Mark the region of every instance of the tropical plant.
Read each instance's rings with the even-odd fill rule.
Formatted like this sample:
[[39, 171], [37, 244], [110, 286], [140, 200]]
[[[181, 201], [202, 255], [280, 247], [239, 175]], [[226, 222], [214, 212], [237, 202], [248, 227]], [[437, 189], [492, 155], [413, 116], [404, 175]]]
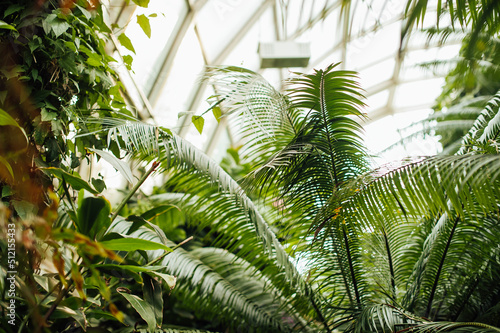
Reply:
[[[84, 159], [91, 160], [91, 152], [121, 167], [119, 142], [94, 132], [101, 125], [79, 122], [86, 117], [121, 117], [129, 112], [120, 93], [121, 83], [109, 64], [115, 60], [105, 53], [105, 37], [112, 33], [103, 20], [102, 8], [98, 2], [72, 1], [56, 4], [52, 2], [1, 1], [0, 41], [2, 50], [0, 66], [0, 117], [1, 137], [0, 144], [1, 242], [2, 260], [0, 272], [2, 314], [0, 319], [2, 331], [13, 332], [34, 331], [61, 331], [80, 328], [130, 326], [144, 321], [151, 331], [162, 325], [162, 286], [171, 289], [175, 284], [175, 278], [164, 273], [164, 267], [155, 265], [151, 255], [170, 252], [164, 233], [141, 217], [130, 217], [135, 222], [132, 229], [113, 211], [109, 202], [100, 194], [106, 186], [101, 176], [85, 180], [76, 170]], [[132, 195], [155, 168], [151, 168], [128, 194]], [[85, 131], [88, 135], [75, 137], [76, 131]], [[112, 153], [100, 151], [105, 145]]]
[[[360, 95], [351, 71], [336, 71], [334, 65], [326, 69], [292, 79], [287, 95], [280, 94], [260, 76], [247, 70], [233, 67], [219, 67], [208, 70], [207, 79], [217, 86], [223, 116], [240, 115], [249, 143], [242, 155], [244, 160], [258, 161], [257, 165], [243, 182], [254, 196], [253, 203], [228, 175], [200, 152], [176, 136], [153, 126], [137, 123], [131, 126], [115, 119], [109, 131], [122, 130], [131, 147], [139, 146], [139, 138], [132, 133], [142, 133], [140, 140], [158, 151], [161, 166], [170, 171], [166, 188], [170, 193], [162, 198], [196, 214], [190, 221], [215, 237], [210, 246], [224, 247], [227, 251], [197, 249], [192, 251], [203, 262], [171, 255], [165, 262], [170, 273], [176, 274], [185, 286], [172, 296], [202, 317], [208, 318], [216, 312], [218, 318], [234, 329], [239, 327], [233, 320], [237, 312], [240, 323], [267, 331], [293, 329], [338, 329], [361, 332], [382, 330], [395, 331], [497, 331], [499, 291], [495, 281], [499, 271], [497, 239], [498, 235], [498, 160], [493, 139], [498, 133], [497, 119], [498, 105], [496, 99], [487, 106], [464, 141], [465, 156], [422, 159], [367, 172], [367, 157], [358, 136], [359, 126], [351, 117], [362, 117]], [[266, 280], [272, 294], [256, 293], [262, 301], [274, 298], [282, 312], [261, 313], [256, 309], [267, 309], [270, 303], [260, 303], [252, 297], [241, 298], [241, 287], [255, 284], [257, 279]], [[298, 274], [278, 240], [282, 242], [287, 252], [306, 267], [304, 274]], [[283, 323], [283, 313], [292, 318], [291, 327]], [[256, 129], [267, 135], [257, 138], [249, 134]], [[185, 195], [180, 202], [173, 193]], [[228, 260], [239, 265], [224, 266]], [[265, 220], [258, 211], [267, 211]]]
[[[16, 315], [22, 326], [11, 327], [7, 311], [2, 313], [2, 325], [11, 331], [95, 329], [103, 331], [187, 331], [171, 325], [181, 325], [196, 330], [275, 332], [279, 331], [424, 332], [455, 332], [499, 331], [500, 272], [499, 249], [499, 162], [497, 150], [499, 94], [488, 102], [462, 141], [461, 155], [410, 160], [373, 171], [360, 136], [363, 104], [355, 73], [332, 66], [307, 74], [296, 73], [284, 93], [278, 92], [257, 73], [237, 67], [208, 68], [205, 79], [216, 86], [218, 94], [211, 108], [216, 118], [233, 117], [240, 123], [245, 143], [234, 160], [252, 169], [241, 182], [234, 180], [220, 165], [168, 129], [139, 122], [119, 101], [119, 86], [113, 98], [103, 93], [89, 100], [79, 94], [58, 99], [56, 110], [93, 110], [88, 116], [69, 117], [79, 112], [68, 112], [67, 132], [52, 129], [55, 142], [61, 140], [77, 157], [97, 154], [134, 182], [130, 168], [119, 158], [125, 149], [147, 169], [114, 210], [96, 188], [103, 183], [83, 180], [70, 164], [73, 159], [65, 154], [48, 160], [47, 154], [55, 154], [48, 141], [36, 141], [36, 120], [21, 121], [19, 104], [9, 89], [0, 114], [0, 124], [33, 144], [43, 160], [30, 165], [47, 180], [40, 194], [49, 204], [38, 202], [38, 217], [32, 216], [28, 200], [18, 192], [16, 158], [24, 148], [15, 147], [2, 156], [2, 219], [5, 223], [2, 251], [9, 253], [9, 239], [14, 239], [20, 271], [14, 285], [22, 297], [10, 297], [8, 283], [2, 284], [3, 310], [13, 298], [18, 304]], [[105, 75], [109, 70], [101, 43], [89, 37], [100, 62], [79, 48], [71, 31], [83, 25], [99, 30], [99, 9], [87, 18], [83, 2], [68, 12], [47, 2], [37, 22], [43, 26], [38, 37], [51, 45], [75, 43], [74, 57], [81, 58], [85, 73], [99, 67]], [[0, 27], [28, 52], [25, 35], [15, 35], [29, 11], [13, 4]], [[165, 184], [147, 199], [136, 191], [153, 172], [164, 174]], [[13, 85], [34, 76], [30, 64], [22, 64], [20, 74], [4, 78]], [[173, 243], [193, 234], [196, 238], [181, 249]], [[202, 115], [193, 117], [195, 125], [201, 131]], [[112, 109], [95, 108], [105, 101], [110, 102]], [[6, 261], [0, 271], [6, 276], [10, 274]], [[96, 80], [89, 88], [100, 89], [101, 79]], [[58, 71], [71, 79], [74, 70]], [[242, 169], [232, 169], [233, 174], [241, 175]], [[426, 7], [416, 6], [422, 15]], [[184, 319], [168, 317], [181, 314]]]
[[[271, 198], [280, 195], [286, 210], [294, 210], [290, 232], [296, 231], [305, 238], [304, 230], [309, 230], [310, 249], [301, 253], [310, 263], [309, 279], [317, 283], [316, 292], [328, 295], [321, 307], [326, 322], [330, 325], [356, 331], [395, 330], [416, 326], [412, 330], [447, 329], [469, 325], [473, 331], [475, 325], [492, 331], [496, 329], [483, 324], [497, 325], [494, 314], [498, 300], [498, 291], [489, 276], [498, 275], [497, 246], [490, 236], [497, 232], [498, 188], [495, 184], [497, 156], [479, 154], [485, 152], [496, 153], [495, 137], [498, 133], [497, 118], [498, 104], [497, 97], [487, 105], [464, 142], [462, 152], [469, 151], [467, 156], [425, 159], [369, 173], [348, 183], [332, 186], [329, 191], [317, 191], [332, 175], [318, 173], [323, 164], [317, 162], [300, 166], [300, 162], [320, 156], [319, 149], [300, 150], [311, 145], [299, 130], [286, 144], [279, 146], [284, 137], [278, 129], [267, 129], [268, 133], [279, 133], [277, 140], [261, 141], [262, 147], [269, 145], [269, 149], [249, 150], [248, 159], [256, 158], [253, 154], [271, 150], [271, 157], [249, 175], [249, 182], [262, 189], [272, 182]], [[241, 91], [252, 92], [261, 78], [251, 78], [245, 73], [231, 69], [219, 69], [217, 73], [231, 72], [228, 80], [222, 82], [228, 93], [238, 84], [249, 85]], [[328, 85], [318, 80], [313, 89], [313, 84], [307, 85], [309, 96], [302, 99], [316, 101], [307, 105], [307, 111], [313, 114], [315, 106], [329, 107], [329, 103], [314, 98], [323, 96], [334, 99], [343, 94], [327, 93]], [[268, 103], [260, 96], [236, 101], [235, 106], [248, 105], [263, 112], [269, 111], [267, 105], [282, 105], [287, 100], [272, 92], [268, 96], [277, 96], [278, 100]], [[297, 110], [284, 108], [276, 119], [298, 119], [297, 123], [305, 127], [306, 119], [286, 115]], [[440, 324], [436, 321], [469, 320], [480, 317], [478, 324]], [[481, 240], [481, 247], [466, 247], [476, 237]], [[314, 143], [320, 142], [327, 148], [329, 139], [316, 137]], [[306, 78], [329, 77], [320, 71]], [[330, 195], [323, 199], [312, 195], [319, 192]], [[277, 122], [265, 121], [268, 117], [260, 120], [271, 127]], [[335, 144], [343, 137], [331, 135]], [[348, 128], [339, 121], [334, 124], [343, 129]], [[327, 132], [315, 129], [314, 134], [319, 135]], [[333, 150], [332, 156], [345, 157]], [[491, 171], [478, 170], [479, 165]], [[319, 127], [317, 119], [310, 123]], [[466, 289], [453, 286], [472, 286]], [[230, 96], [222, 95], [227, 100], [231, 100]], [[342, 107], [332, 110], [342, 112]], [[480, 276], [486, 279], [480, 283]], [[350, 86], [343, 81], [342, 86]]]

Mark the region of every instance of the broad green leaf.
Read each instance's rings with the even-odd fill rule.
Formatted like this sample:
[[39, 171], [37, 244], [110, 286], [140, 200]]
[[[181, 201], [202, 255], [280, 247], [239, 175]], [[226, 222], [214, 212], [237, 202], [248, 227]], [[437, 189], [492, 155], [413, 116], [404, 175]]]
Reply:
[[79, 174], [71, 174], [61, 169], [53, 167], [46, 168], [42, 168], [40, 169], [53, 175], [59, 179], [64, 180], [74, 189], [78, 191], [84, 189], [93, 194], [98, 194], [98, 192], [94, 189], [84, 180], [80, 178]]
[[149, 4], [150, 0], [132, 0], [134, 3], [141, 7], [147, 8]]
[[83, 234], [93, 239], [95, 239], [98, 234], [106, 230], [109, 226], [111, 222], [110, 216], [111, 208], [109, 201], [102, 197], [88, 197], [84, 198], [77, 212], [78, 217], [76, 223], [78, 231]]
[[132, 172], [129, 165], [125, 162], [119, 159], [114, 155], [108, 152], [97, 149], [90, 148], [86, 148], [89, 150], [96, 153], [97, 154], [106, 161], [112, 165], [115, 169], [121, 173], [130, 184], [134, 184], [134, 180]]
[[214, 116], [218, 123], [220, 122], [220, 117], [221, 119], [222, 113], [220, 107], [216, 106], [212, 108], [212, 111]]
[[5, 111], [2, 109], [0, 109], [0, 125], [9, 125], [19, 127], [18, 123]]
[[102, 64], [101, 57], [100, 57], [96, 54], [92, 54], [86, 61], [87, 64], [94, 67], [98, 67], [102, 66]]
[[20, 76], [21, 75], [19, 74], [24, 72], [23, 68], [19, 65], [15, 65], [15, 66], [7, 68], [4, 68], [0, 69], [0, 71], [5, 77], [8, 80], [12, 78], [15, 78]]
[[134, 54], [136, 53], [132, 43], [130, 39], [124, 34], [126, 33], [123, 33], [118, 36], [118, 39], [122, 46], [123, 46], [134, 53]]
[[91, 308], [87, 312], [87, 317], [90, 317], [98, 319], [102, 319], [102, 318], [110, 320], [120, 321], [117, 317], [113, 316], [110, 312], [100, 310], [96, 310]]
[[150, 25], [149, 18], [147, 17], [143, 14], [137, 16], [137, 22], [140, 26], [144, 32], [148, 37], [149, 39], [151, 36], [151, 29]]
[[143, 281], [143, 293], [144, 299], [153, 309], [157, 325], [160, 326], [162, 325], [163, 317], [163, 299], [161, 283], [160, 283], [149, 275], [145, 273], [142, 273]]
[[119, 292], [131, 305], [146, 322], [148, 326], [149, 332], [154, 332], [156, 327], [156, 321], [152, 307], [146, 302], [137, 296], [123, 292]]
[[131, 215], [126, 219], [133, 222], [139, 226], [143, 225], [144, 224], [148, 224], [157, 234], [163, 244], [168, 247], [169, 242], [163, 230], [156, 225], [152, 223], [140, 216]]
[[202, 133], [204, 125], [204, 121], [203, 117], [199, 116], [193, 116], [192, 118], [192, 122], [200, 134]]
[[47, 292], [51, 289], [52, 286], [49, 285], [49, 277], [36, 274], [33, 274], [33, 277], [36, 282]]
[[118, 239], [114, 239], [100, 242], [105, 248], [116, 251], [125, 251], [148, 250], [164, 250], [169, 252], [173, 251], [170, 248], [160, 243], [155, 242], [147, 240], [136, 238], [120, 238]]
[[0, 21], [0, 29], [4, 29], [17, 31], [14, 26], [11, 25], [1, 20]]

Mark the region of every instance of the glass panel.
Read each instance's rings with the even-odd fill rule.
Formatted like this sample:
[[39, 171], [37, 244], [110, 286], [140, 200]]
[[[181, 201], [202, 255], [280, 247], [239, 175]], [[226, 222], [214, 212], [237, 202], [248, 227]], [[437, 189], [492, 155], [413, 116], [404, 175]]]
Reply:
[[154, 114], [159, 124], [172, 129], [176, 129], [177, 117], [178, 112], [187, 111], [188, 103], [192, 89], [199, 80], [199, 76], [203, 69], [204, 63], [200, 47], [193, 28], [189, 28], [176, 56], [168, 79], [160, 97], [155, 107]]
[[367, 104], [367, 108], [368, 116], [370, 111], [378, 109], [382, 107], [386, 106], [389, 94], [390, 93], [386, 90], [385, 90], [381, 92], [367, 97], [367, 100], [364, 102]]
[[395, 59], [391, 58], [386, 60], [367, 68], [365, 68], [359, 71], [360, 77], [361, 86], [365, 89], [369, 89], [380, 83], [388, 80], [393, 77], [394, 67], [396, 63]]
[[[170, 41], [176, 34], [176, 28], [180, 23], [180, 19], [184, 17], [187, 10], [186, 5], [184, 0], [172, 0], [168, 1], [154, 1], [149, 4], [149, 8], [138, 7], [126, 29], [126, 34], [133, 40], [133, 44], [136, 54], [124, 48], [120, 48], [122, 54], [130, 54], [134, 59], [132, 67], [136, 81], [141, 88], [146, 92], [150, 89], [150, 85], [158, 70], [164, 57], [170, 46]], [[143, 15], [149, 16], [156, 13], [157, 17], [149, 17], [151, 28], [151, 38], [148, 38], [137, 23], [136, 15]]]
[[397, 87], [394, 103], [394, 108], [403, 108], [421, 105], [432, 105], [435, 99], [441, 92], [444, 82], [444, 78], [433, 78], [431, 79], [418, 81], [402, 84]]
[[347, 68], [354, 66], [359, 68], [380, 60], [392, 55], [395, 57], [400, 45], [400, 22], [390, 24], [390, 25], [381, 30], [376, 31], [355, 39], [348, 45], [346, 64]]
[[237, 33], [244, 25], [255, 13], [262, 4], [262, 1], [223, 0], [216, 0], [212, 1], [208, 1], [197, 15], [196, 21], [201, 39], [203, 44], [206, 49], [207, 57], [210, 64], [214, 60], [230, 41], [234, 38]]
[[[406, 146], [397, 145], [386, 151], [383, 150], [400, 141], [404, 135], [409, 134], [404, 131], [410, 125], [426, 118], [430, 113], [431, 109], [420, 109], [415, 111], [392, 115], [381, 119], [365, 126], [365, 142], [370, 152], [377, 154], [382, 151], [381, 157], [375, 159], [376, 164], [380, 165], [392, 161], [398, 161], [409, 156], [426, 156], [438, 153], [442, 149], [437, 137], [433, 137], [429, 136], [424, 139], [414, 140], [404, 145]], [[421, 128], [417, 127], [412, 127], [413, 132]]]

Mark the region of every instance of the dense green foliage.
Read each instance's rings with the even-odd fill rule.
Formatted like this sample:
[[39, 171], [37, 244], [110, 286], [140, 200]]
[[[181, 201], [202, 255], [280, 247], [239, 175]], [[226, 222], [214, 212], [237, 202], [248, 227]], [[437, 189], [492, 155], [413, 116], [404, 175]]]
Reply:
[[[448, 2], [437, 10], [440, 15], [450, 13], [465, 28], [470, 21], [472, 36], [464, 41], [463, 60], [451, 74], [440, 102], [460, 106], [459, 97], [489, 93], [461, 138], [457, 155], [404, 161], [373, 170], [361, 138], [364, 102], [355, 72], [338, 69], [337, 63], [309, 74], [296, 73], [281, 93], [256, 73], [239, 67], [208, 67], [204, 79], [217, 88], [210, 110], [193, 118], [193, 124], [201, 133], [205, 113], [212, 111], [217, 120], [225, 116], [239, 123], [246, 144], [229, 149], [229, 155], [220, 165], [170, 130], [140, 122], [127, 108], [106, 46], [114, 31], [103, 22], [103, 8], [95, 1], [60, 2], [1, 2], [0, 41], [2, 47], [0, 75], [0, 174], [1, 328], [7, 332], [138, 331], [194, 332], [198, 331], [257, 332], [321, 331], [372, 332], [500, 332], [499, 246], [500, 163], [498, 148], [500, 97], [496, 89], [479, 81], [463, 87], [464, 70], [474, 69], [463, 64], [484, 59], [494, 65], [497, 61], [496, 47], [479, 49], [472, 56], [466, 44], [483, 40], [476, 27], [486, 22], [487, 43], [496, 44], [498, 6], [495, 1]], [[131, 185], [116, 208], [102, 195], [107, 181], [84, 173], [80, 165], [98, 160], [112, 164]], [[423, 19], [428, 1], [408, 1], [407, 29]], [[149, 176], [162, 173], [164, 184], [145, 197], [138, 189]], [[142, 163], [137, 178], [121, 156], [125, 155]], [[487, 80], [497, 84], [498, 70], [492, 65], [482, 72]], [[137, 20], [147, 36], [151, 34], [146, 15]], [[116, 39], [133, 52], [132, 43], [123, 33]], [[147, 6], [149, 1], [133, 0], [137, 5]]]

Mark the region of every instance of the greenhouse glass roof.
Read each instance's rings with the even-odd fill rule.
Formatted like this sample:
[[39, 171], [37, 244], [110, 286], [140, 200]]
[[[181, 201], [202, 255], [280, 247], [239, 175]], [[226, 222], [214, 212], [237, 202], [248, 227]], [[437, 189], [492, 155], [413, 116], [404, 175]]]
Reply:
[[[120, 45], [114, 52], [122, 56], [133, 55], [132, 73], [119, 65], [119, 72], [128, 92], [130, 101], [142, 119], [172, 129], [215, 158], [221, 158], [229, 146], [239, 144], [229, 120], [224, 119], [219, 123], [212, 117], [206, 117], [204, 132], [200, 135], [187, 117], [178, 117], [179, 112], [192, 111], [198, 115], [210, 106], [204, 101], [214, 93], [214, 88], [201, 82], [200, 77], [206, 65], [231, 65], [240, 66], [259, 72], [276, 87], [293, 72], [309, 72], [340, 61], [340, 67], [359, 72], [361, 85], [365, 90], [369, 122], [365, 124], [367, 146], [376, 153], [399, 139], [398, 130], [427, 115], [444, 82], [444, 74], [423, 69], [419, 64], [428, 61], [451, 58], [458, 53], [461, 41], [451, 42], [444, 46], [434, 42], [428, 42], [426, 35], [419, 31], [410, 32], [410, 37], [401, 43], [402, 20], [405, 2], [394, 0], [381, 1], [369, 0], [351, 1], [344, 7], [341, 0], [251, 0], [188, 0], [150, 1], [148, 8], [139, 7], [132, 2], [127, 3], [122, 0], [111, 0], [107, 6], [110, 21], [124, 27], [126, 35], [131, 38], [135, 49], [135, 54]], [[262, 68], [258, 50], [260, 44], [278, 41], [304, 43], [309, 46], [310, 57], [306, 67], [280, 68]], [[385, 159], [394, 159], [406, 154], [419, 155], [434, 153], [437, 148], [437, 140], [432, 138], [424, 142], [418, 142], [392, 155], [387, 155]], [[147, 37], [137, 22], [137, 15], [148, 16], [151, 26], [151, 36]], [[435, 25], [436, 16], [428, 13], [422, 27]]]

